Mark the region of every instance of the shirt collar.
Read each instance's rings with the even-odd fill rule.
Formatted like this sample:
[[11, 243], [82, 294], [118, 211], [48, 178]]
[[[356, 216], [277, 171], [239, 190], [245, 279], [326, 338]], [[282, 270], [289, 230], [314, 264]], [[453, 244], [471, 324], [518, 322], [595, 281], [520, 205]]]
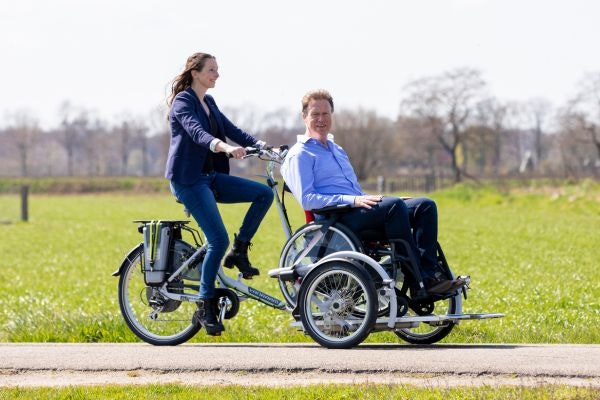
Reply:
[[[304, 134], [300, 135], [297, 135], [297, 142], [301, 143], [305, 143], [311, 139], [316, 142], [317, 140], [308, 136], [307, 136]], [[328, 133], [327, 138], [328, 141], [334, 142], [334, 136], [332, 133]]]

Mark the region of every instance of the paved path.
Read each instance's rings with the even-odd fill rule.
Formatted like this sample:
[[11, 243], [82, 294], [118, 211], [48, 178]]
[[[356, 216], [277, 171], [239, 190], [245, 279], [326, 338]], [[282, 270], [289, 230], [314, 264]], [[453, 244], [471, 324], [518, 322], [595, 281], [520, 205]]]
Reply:
[[52, 385], [90, 383], [141, 383], [157, 381], [174, 381], [201, 384], [228, 383], [255, 384], [284, 384], [329, 381], [372, 382], [405, 382], [435, 380], [424, 384], [448, 384], [459, 382], [490, 384], [486, 380], [519, 384], [560, 383], [600, 387], [600, 345], [439, 345], [425, 346], [364, 344], [352, 350], [328, 350], [312, 344], [186, 344], [175, 347], [156, 347], [145, 344], [5, 344], [0, 344], [0, 386]]

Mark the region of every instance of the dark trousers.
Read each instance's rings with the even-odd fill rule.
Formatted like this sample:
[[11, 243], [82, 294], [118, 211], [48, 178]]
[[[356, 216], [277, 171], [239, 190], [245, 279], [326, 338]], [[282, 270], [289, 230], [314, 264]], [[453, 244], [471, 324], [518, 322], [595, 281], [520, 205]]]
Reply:
[[370, 209], [362, 208], [355, 208], [340, 218], [342, 223], [359, 236], [361, 231], [368, 230], [378, 230], [384, 232], [387, 239], [403, 239], [408, 243], [417, 260], [423, 279], [433, 278], [437, 262], [437, 244], [438, 224], [437, 207], [433, 200], [425, 197], [405, 199], [385, 196], [379, 203]]

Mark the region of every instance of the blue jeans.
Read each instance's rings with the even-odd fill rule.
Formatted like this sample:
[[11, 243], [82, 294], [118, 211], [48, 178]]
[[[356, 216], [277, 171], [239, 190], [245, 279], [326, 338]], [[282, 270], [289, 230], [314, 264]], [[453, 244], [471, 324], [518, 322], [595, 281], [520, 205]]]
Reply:
[[228, 204], [248, 202], [252, 203], [244, 218], [237, 237], [241, 241], [247, 242], [252, 239], [269, 208], [273, 200], [273, 192], [268, 186], [251, 180], [216, 172], [204, 175], [195, 183], [191, 185], [184, 185], [171, 181], [171, 189], [174, 195], [184, 204], [196, 221], [206, 236], [208, 246], [207, 251], [202, 267], [200, 287], [200, 298], [209, 299], [215, 297], [215, 280], [222, 259], [229, 245], [229, 237], [218, 209], [217, 203], [224, 203]]
[[381, 230], [388, 239], [403, 239], [408, 243], [417, 260], [423, 279], [433, 278], [437, 264], [437, 245], [438, 223], [437, 207], [434, 201], [428, 198], [414, 198], [403, 200], [397, 197], [385, 196], [382, 201], [370, 209], [362, 208], [356, 208], [343, 216], [340, 221], [355, 233], [365, 230]]

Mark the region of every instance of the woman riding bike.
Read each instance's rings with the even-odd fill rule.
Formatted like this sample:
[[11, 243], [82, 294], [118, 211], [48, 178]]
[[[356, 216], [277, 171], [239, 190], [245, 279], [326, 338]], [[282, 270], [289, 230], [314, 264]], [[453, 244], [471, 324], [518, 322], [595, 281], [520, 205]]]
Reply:
[[[214, 314], [215, 280], [220, 263], [229, 245], [229, 238], [216, 203], [232, 203], [251, 202], [250, 207], [235, 238], [233, 246], [223, 261], [227, 268], [237, 266], [246, 280], [260, 273], [249, 261], [247, 253], [250, 242], [273, 201], [273, 194], [268, 186], [246, 179], [229, 175], [229, 158], [242, 159], [245, 154], [245, 147], [265, 145], [254, 137], [237, 127], [221, 113], [212, 96], [206, 94], [207, 90], [214, 87], [219, 74], [215, 57], [205, 53], [196, 53], [188, 58], [184, 71], [174, 79], [168, 103], [170, 107], [169, 118], [171, 137], [165, 175], [170, 181], [171, 190], [190, 212], [206, 236], [208, 248], [201, 270], [200, 295], [196, 317], [210, 335], [220, 335], [224, 327]], [[230, 139], [243, 147], [228, 144], [225, 139]]]

